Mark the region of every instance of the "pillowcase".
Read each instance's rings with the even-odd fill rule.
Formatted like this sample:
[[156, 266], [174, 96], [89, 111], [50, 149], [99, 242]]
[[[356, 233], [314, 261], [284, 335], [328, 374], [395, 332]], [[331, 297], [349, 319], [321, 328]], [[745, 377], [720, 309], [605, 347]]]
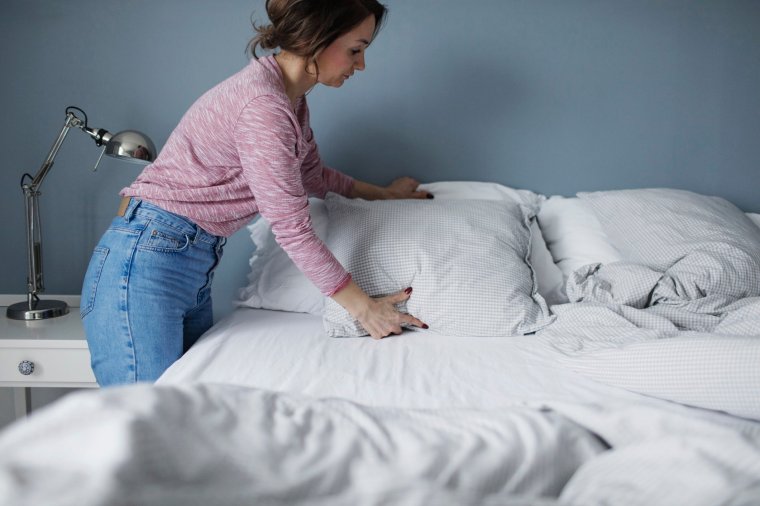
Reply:
[[724, 244], [733, 246], [752, 256], [760, 257], [760, 231], [744, 213], [725, 199], [702, 195], [683, 190], [657, 188], [578, 193], [579, 197], [590, 206], [602, 226], [610, 241], [626, 260], [634, 261], [658, 270], [665, 270], [678, 260], [696, 249], [714, 248]]
[[[247, 227], [255, 248], [249, 263], [252, 269], [248, 276], [248, 285], [239, 291], [237, 305], [247, 307], [311, 313], [320, 316], [324, 314], [325, 297], [301, 272], [277, 243], [266, 218], [260, 217]], [[539, 206], [544, 197], [527, 190], [517, 190], [496, 183], [466, 182], [440, 182], [424, 184], [420, 187], [431, 192], [437, 200], [446, 199], [486, 199], [516, 202], [529, 206]], [[538, 291], [551, 304], [565, 302], [562, 274], [554, 263], [535, 221], [532, 224], [531, 259], [538, 283]], [[324, 240], [327, 234], [327, 212], [323, 199], [309, 198], [312, 223], [317, 236]]]
[[[624, 260], [622, 254], [614, 247], [593, 210], [588, 204], [579, 198], [575, 197], [552, 196], [542, 202], [537, 221], [540, 227], [542, 240], [545, 240], [548, 250], [565, 280], [580, 267], [591, 264], [608, 264]], [[760, 214], [746, 213], [747, 217], [760, 227]], [[532, 256], [533, 263], [538, 275], [539, 270]]]
[[[537, 209], [506, 201], [442, 199], [369, 201], [348, 199], [329, 193], [326, 200], [329, 217], [327, 245], [351, 274], [355, 282], [371, 296], [390, 295], [411, 286], [414, 290], [410, 299], [398, 308], [421, 319], [434, 331], [448, 335], [471, 336], [503, 336], [535, 332], [553, 321], [543, 298], [537, 292], [535, 279], [528, 261], [530, 246], [530, 220]], [[324, 323], [327, 334], [334, 337], [368, 335], [358, 322], [342, 307], [331, 299], [326, 299]]]
[[544, 196], [528, 190], [514, 189], [497, 183], [470, 181], [446, 181], [421, 184], [419, 188], [433, 194], [436, 199], [456, 199], [485, 200], [495, 200], [516, 202], [529, 207], [538, 207], [545, 200]]
[[[252, 269], [248, 276], [249, 284], [238, 292], [240, 300], [236, 301], [237, 306], [309, 313], [322, 316], [324, 309], [324, 296], [295, 265], [287, 254], [277, 243], [268, 221], [261, 216], [248, 227], [255, 249], [249, 263]], [[312, 226], [317, 236], [324, 241], [327, 234], [327, 213], [324, 201], [312, 197], [309, 202]]]
[[702, 195], [683, 190], [663, 189], [642, 189], [587, 193], [580, 193], [579, 197], [589, 203], [611, 241], [627, 260], [664, 273], [664, 277], [660, 284], [667, 285], [668, 295], [664, 299], [670, 304], [684, 298], [690, 301], [701, 299], [717, 301], [713, 305], [715, 311], [737, 299], [760, 296], [760, 229], [743, 213], [731, 203], [721, 198]]
[[549, 251], [565, 280], [575, 271], [585, 265], [598, 263], [605, 264], [621, 261], [623, 257], [611, 243], [593, 211], [585, 202], [578, 198], [567, 198], [560, 196], [552, 196], [543, 202], [538, 217], [539, 225]]
[[749, 217], [760, 229], [760, 214], [747, 213], [748, 219]]
[[[540, 207], [545, 200], [544, 196], [528, 190], [514, 189], [497, 183], [465, 181], [448, 181], [422, 184], [419, 188], [433, 194], [436, 199], [452, 199], [495, 200], [516, 202], [531, 207]], [[531, 240], [530, 263], [534, 270], [537, 279], [538, 291], [549, 305], [567, 302], [563, 287], [565, 280], [561, 271], [554, 261], [548, 249], [536, 220], [531, 220]]]

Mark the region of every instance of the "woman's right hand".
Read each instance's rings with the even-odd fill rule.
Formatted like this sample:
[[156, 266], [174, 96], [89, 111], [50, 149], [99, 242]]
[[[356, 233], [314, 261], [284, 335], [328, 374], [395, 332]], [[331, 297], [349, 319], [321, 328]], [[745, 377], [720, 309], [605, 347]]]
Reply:
[[409, 299], [412, 292], [411, 288], [387, 296], [374, 298], [368, 295], [352, 281], [344, 288], [333, 295], [333, 299], [344, 307], [362, 326], [374, 339], [381, 339], [391, 334], [402, 334], [402, 325], [412, 325], [425, 329], [429, 326], [411, 315], [398, 311], [396, 305]]

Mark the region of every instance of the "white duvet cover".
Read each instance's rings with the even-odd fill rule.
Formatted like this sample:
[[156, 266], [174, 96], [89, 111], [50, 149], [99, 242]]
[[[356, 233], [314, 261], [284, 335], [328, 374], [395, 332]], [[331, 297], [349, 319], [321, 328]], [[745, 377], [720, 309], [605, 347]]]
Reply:
[[407, 504], [411, 505], [464, 504], [534, 504], [542, 497], [556, 497], [579, 466], [606, 448], [599, 439], [559, 413], [522, 406], [489, 411], [467, 410], [424, 411], [368, 408], [340, 399], [323, 400], [226, 385], [198, 385], [181, 387], [135, 387], [77, 395], [32, 418], [29, 423], [16, 426], [0, 442], [0, 496], [2, 504], [89, 505], [213, 506], [274, 504], [345, 505]]

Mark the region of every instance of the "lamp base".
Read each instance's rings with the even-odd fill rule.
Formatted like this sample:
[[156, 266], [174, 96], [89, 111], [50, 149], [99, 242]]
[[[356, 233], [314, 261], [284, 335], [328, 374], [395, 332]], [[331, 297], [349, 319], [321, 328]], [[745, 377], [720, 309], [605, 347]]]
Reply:
[[36, 300], [31, 305], [26, 301], [13, 304], [7, 307], [6, 316], [11, 319], [20, 320], [42, 320], [62, 316], [69, 313], [69, 307], [65, 302], [57, 300]]

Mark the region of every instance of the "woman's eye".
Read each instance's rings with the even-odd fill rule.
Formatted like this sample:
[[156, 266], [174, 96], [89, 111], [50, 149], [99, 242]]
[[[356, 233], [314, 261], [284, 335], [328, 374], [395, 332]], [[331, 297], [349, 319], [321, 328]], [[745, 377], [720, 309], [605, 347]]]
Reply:
[[351, 54], [354, 55], [355, 55], [361, 52], [361, 50], [359, 49], [351, 49]]

